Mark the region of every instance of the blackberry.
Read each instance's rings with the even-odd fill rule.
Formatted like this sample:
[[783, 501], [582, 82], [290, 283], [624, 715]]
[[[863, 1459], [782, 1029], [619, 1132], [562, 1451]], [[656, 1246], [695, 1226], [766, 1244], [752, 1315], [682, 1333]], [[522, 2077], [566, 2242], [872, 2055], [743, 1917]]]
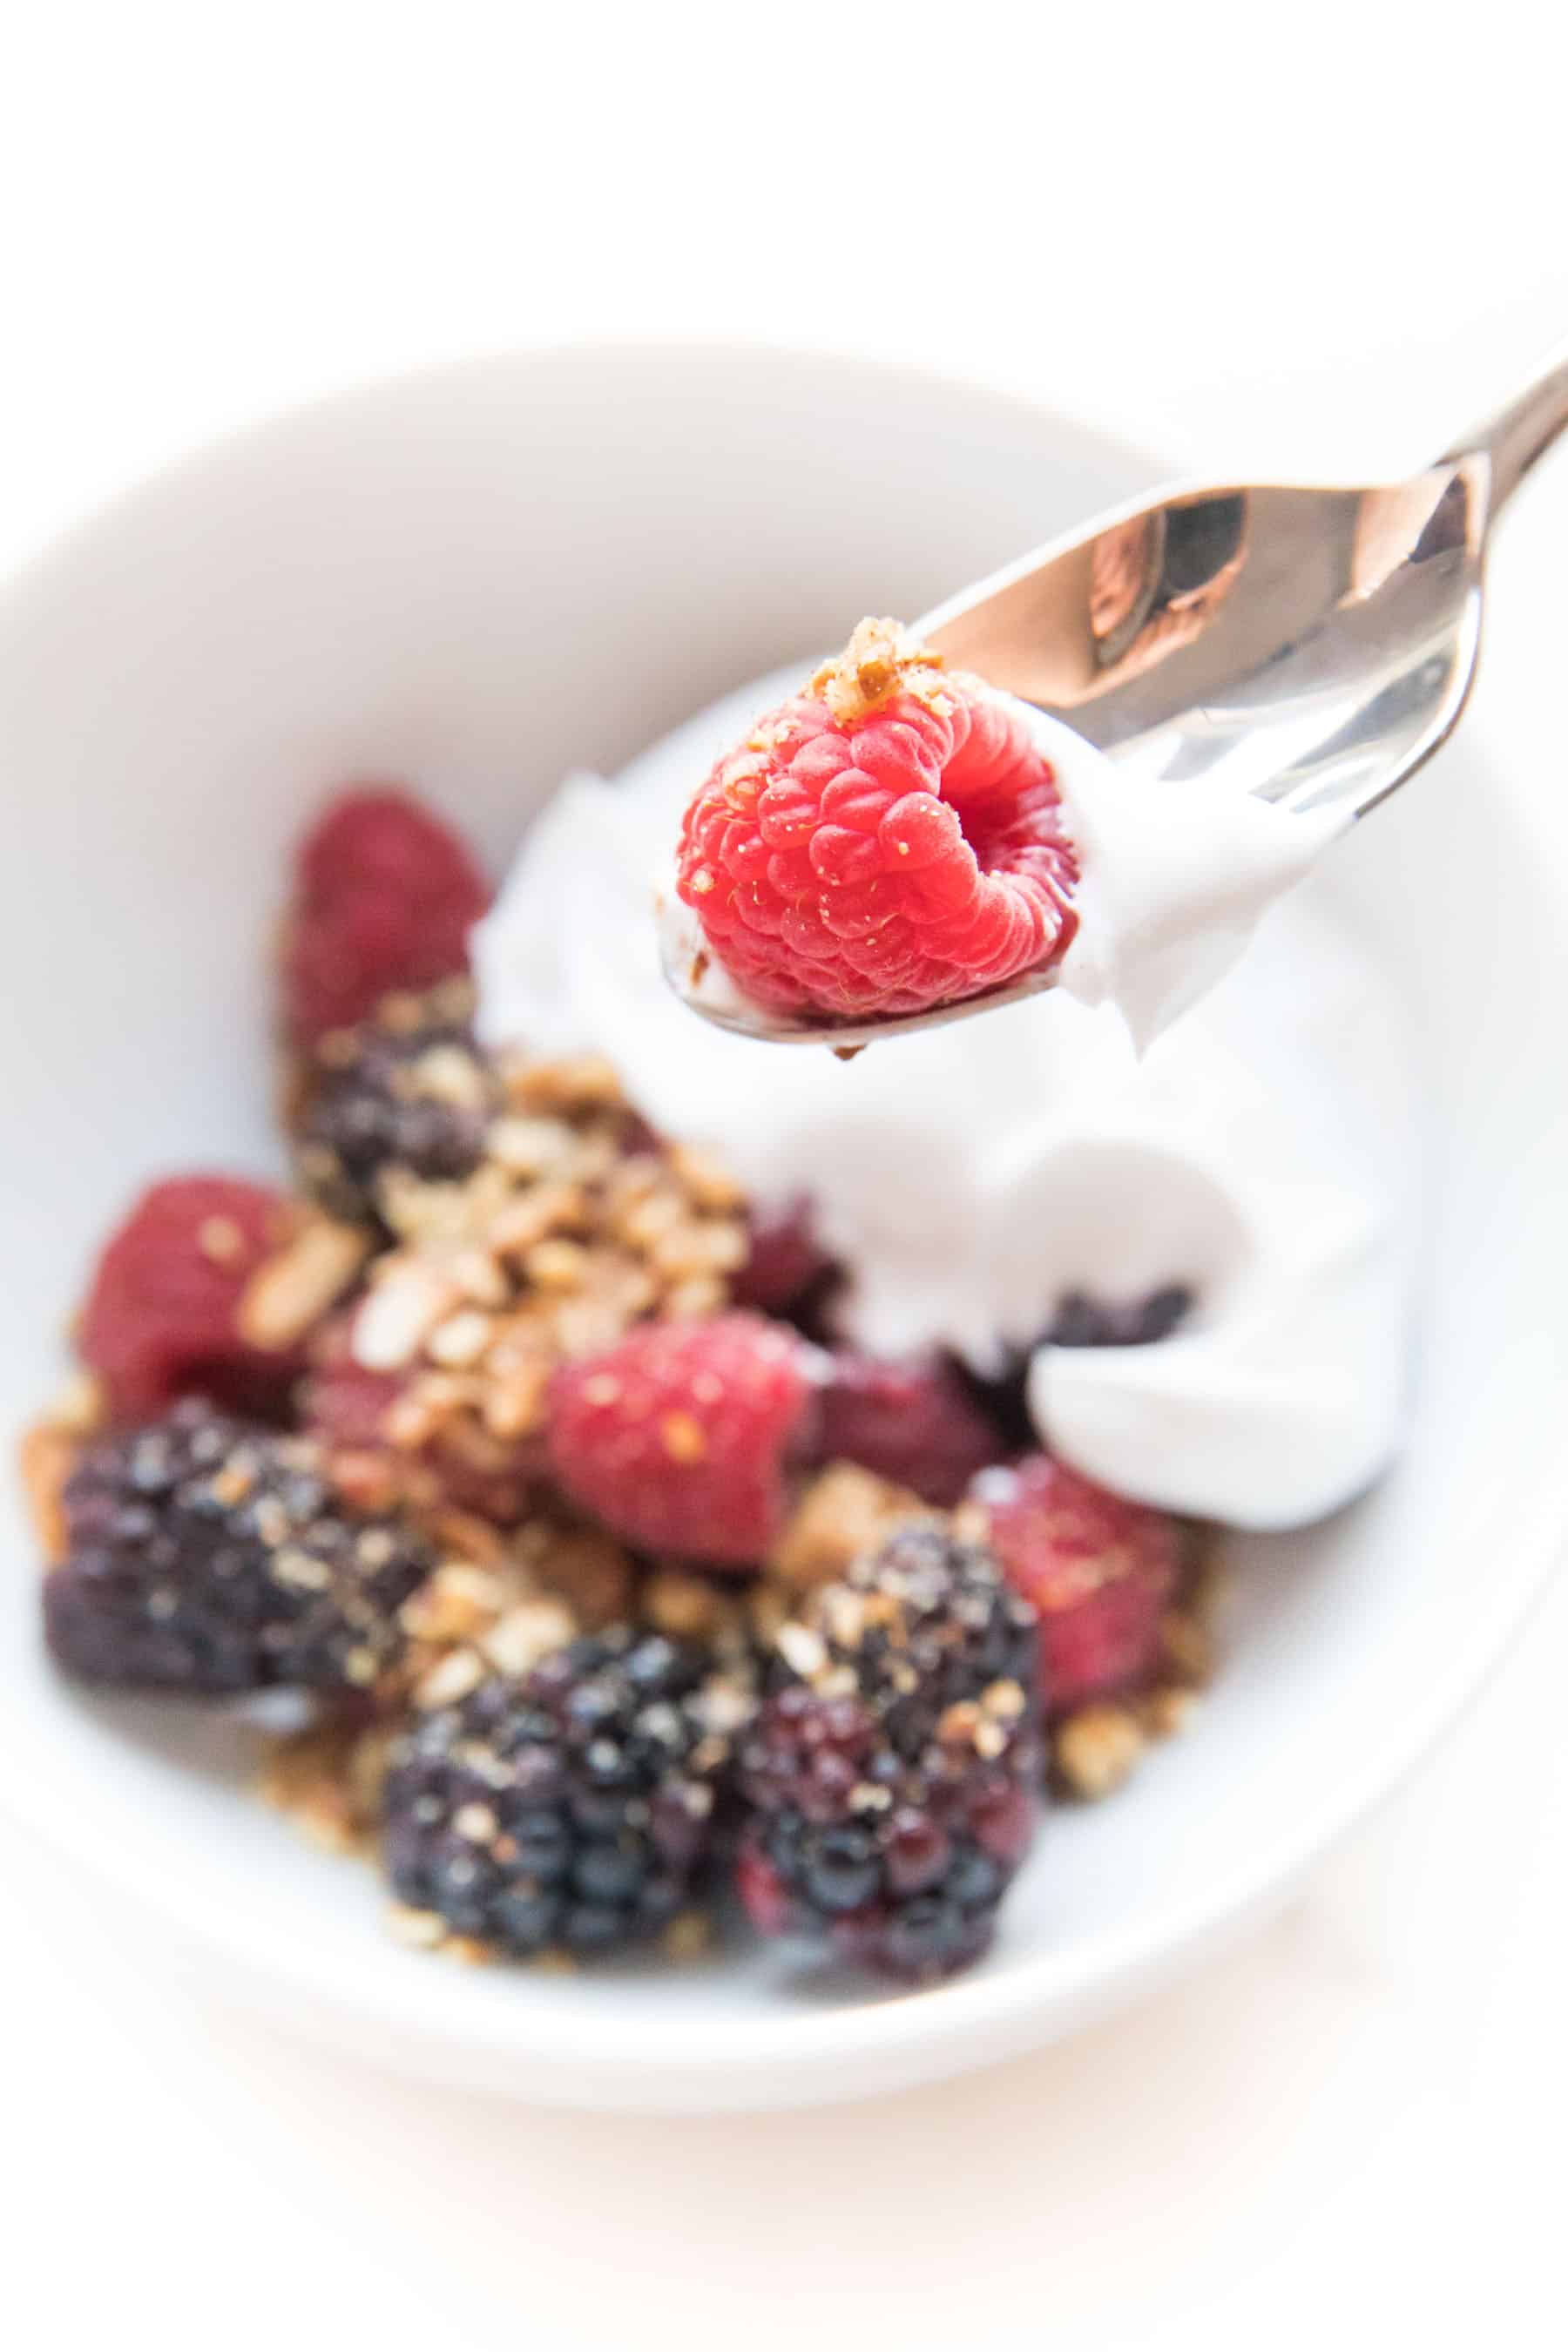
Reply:
[[493, 1076], [465, 1020], [447, 1008], [454, 991], [442, 990], [425, 999], [390, 998], [376, 1016], [351, 1030], [329, 1032], [315, 1046], [297, 1139], [296, 1164], [301, 1185], [331, 1213], [353, 1223], [379, 1223], [379, 1186], [386, 1171], [398, 1169], [424, 1181], [460, 1181], [479, 1166], [499, 1098]]
[[666, 1923], [699, 1881], [711, 1853], [721, 1787], [747, 1698], [738, 1681], [716, 1675], [704, 1650], [623, 1625], [571, 1643], [522, 1678], [498, 1676], [405, 1732], [395, 1749], [385, 1793], [384, 1862], [403, 1903], [439, 1916], [451, 1929], [521, 1955], [560, 1947], [589, 1954], [622, 1946]]
[[1156, 1344], [1174, 1335], [1198, 1305], [1195, 1292], [1185, 1285], [1173, 1282], [1135, 1299], [1115, 1303], [1078, 1289], [1064, 1291], [1058, 1298], [1051, 1321], [1008, 1370], [994, 1381], [973, 1381], [975, 1391], [1003, 1436], [1001, 1457], [1034, 1449], [1039, 1443], [1039, 1433], [1027, 1398], [1029, 1361], [1036, 1348], [1047, 1345], [1069, 1349], [1134, 1347]]
[[394, 1658], [400, 1644], [396, 1611], [434, 1565], [426, 1543], [396, 1518], [353, 1515], [330, 1486], [319, 1445], [243, 1423], [195, 1399], [175, 1406], [164, 1419], [104, 1435], [85, 1447], [63, 1491], [68, 1552], [44, 1581], [47, 1642], [59, 1664], [78, 1678], [118, 1686], [216, 1696], [284, 1685], [322, 1689], [367, 1686]]
[[1151, 1345], [1170, 1338], [1189, 1315], [1195, 1302], [1190, 1287], [1172, 1283], [1132, 1303], [1117, 1306], [1077, 1290], [1067, 1292], [1058, 1300], [1055, 1318], [1044, 1335], [1044, 1344], [1072, 1349]]
[[766, 1932], [825, 1934], [848, 1958], [880, 1973], [916, 1981], [939, 1979], [975, 1960], [989, 1944], [998, 1904], [1034, 1836], [1041, 1763], [1037, 1625], [1034, 1611], [1008, 1588], [992, 1554], [931, 1523], [904, 1527], [814, 1600], [810, 1618], [781, 1633], [774, 1687], [742, 1747], [742, 1794], [750, 1810], [738, 1877], [752, 1921]]

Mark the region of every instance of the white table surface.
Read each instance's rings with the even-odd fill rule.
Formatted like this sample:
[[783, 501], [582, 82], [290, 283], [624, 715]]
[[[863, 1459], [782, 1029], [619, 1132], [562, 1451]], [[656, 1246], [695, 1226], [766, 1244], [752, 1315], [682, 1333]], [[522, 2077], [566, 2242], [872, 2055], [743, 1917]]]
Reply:
[[[1538, 53], [1538, 11], [1328, 4], [1302, 17], [1236, 5], [1107, 12], [1004, 48], [1002, 13], [798, 9], [752, 27], [744, 10], [583, 11], [545, 26], [514, 6], [59, 6], [10, 20], [0, 100], [8, 355], [0, 375], [0, 558], [8, 562], [163, 455], [318, 387], [485, 345], [593, 334], [768, 334], [960, 367], [1093, 416], [1192, 467], [1375, 471], [1433, 446], [1568, 324], [1559, 80]], [[1173, 1990], [1038, 2059], [898, 2100], [784, 2118], [664, 2123], [548, 2116], [412, 2087], [297, 2046], [244, 2017], [92, 1885], [1, 1828], [0, 2068], [11, 2153], [4, 2299], [22, 2345], [490, 2347], [789, 2343], [1184, 2347], [1560, 2342], [1560, 2116], [1565, 2084], [1568, 1601], [1559, 1591], [1458, 1734], [1279, 1918]], [[1471, 722], [1526, 743], [1559, 791], [1566, 755], [1553, 698], [1567, 603], [1550, 561], [1568, 517], [1567, 460], [1500, 551], [1492, 644]]]

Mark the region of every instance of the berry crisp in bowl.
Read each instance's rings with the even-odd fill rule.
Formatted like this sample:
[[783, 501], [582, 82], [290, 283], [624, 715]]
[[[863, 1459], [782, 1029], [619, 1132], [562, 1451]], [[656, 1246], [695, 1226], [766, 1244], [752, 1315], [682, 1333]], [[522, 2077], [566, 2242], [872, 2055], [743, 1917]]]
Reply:
[[53, 1662], [80, 1685], [192, 1702], [292, 1692], [310, 1717], [266, 1744], [259, 1784], [321, 1845], [364, 1854], [384, 1872], [395, 1937], [472, 1961], [570, 1961], [651, 1942], [670, 1958], [706, 1948], [729, 1889], [761, 1932], [803, 1938], [897, 1981], [937, 1981], [985, 1951], [1005, 1887], [1032, 1844], [1046, 1780], [1079, 1797], [1105, 1794], [1182, 1715], [1202, 1667], [1201, 1538], [1165, 1513], [1111, 1496], [1035, 1447], [1020, 1451], [984, 1386], [942, 1355], [883, 1360], [833, 1344], [831, 1296], [843, 1273], [811, 1234], [809, 1202], [791, 1209], [795, 1257], [716, 1160], [649, 1129], [608, 1062], [487, 1053], [474, 1035], [467, 941], [487, 892], [462, 842], [403, 793], [359, 788], [332, 799], [299, 845], [280, 947], [280, 1019], [291, 1184], [184, 1172], [148, 1187], [103, 1245], [78, 1318], [75, 1374], [23, 1439], [22, 1465], [46, 1565], [41, 1613]]
[[[1443, 855], [1452, 757], [1270, 918], [1232, 982], [1138, 1061], [1107, 1063], [1101, 1014], [1047, 1000], [841, 1062], [712, 1034], [661, 990], [647, 877], [658, 856], [729, 981], [776, 1006], [909, 1012], [1074, 953], [1079, 877], [1049, 761], [977, 683], [938, 681], [879, 624], [824, 670], [816, 656], [868, 606], [913, 609], [1134, 483], [1136, 463], [1033, 410], [914, 375], [774, 354], [642, 351], [492, 361], [345, 396], [193, 462], [117, 506], [21, 578], [0, 610], [0, 698], [23, 836], [11, 869], [14, 1328], [5, 1380], [20, 1446], [0, 1797], [300, 2024], [416, 2071], [590, 2105], [710, 2106], [849, 2095], [1002, 2056], [1105, 2008], [1281, 1895], [1451, 1716], [1523, 1613], [1554, 1531], [1553, 1396], [1510, 1372], [1563, 1257], [1543, 1239], [1549, 1132], [1514, 973], [1552, 930], [1552, 879], [1506, 793], [1466, 877]], [[1480, 977], [1463, 989], [1439, 942], [1508, 898]], [[1481, 1282], [1471, 1262], [1508, 1202], [1510, 1246]]]

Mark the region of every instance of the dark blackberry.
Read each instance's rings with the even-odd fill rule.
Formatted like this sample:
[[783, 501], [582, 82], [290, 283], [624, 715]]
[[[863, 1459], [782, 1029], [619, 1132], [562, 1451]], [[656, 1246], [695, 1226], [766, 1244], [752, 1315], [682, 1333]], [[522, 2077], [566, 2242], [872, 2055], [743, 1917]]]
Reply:
[[592, 1953], [628, 1943], [666, 1923], [699, 1881], [712, 1847], [718, 1793], [749, 1697], [737, 1680], [714, 1674], [706, 1652], [620, 1625], [569, 1645], [522, 1679], [497, 1676], [404, 1733], [395, 1751], [385, 1791], [384, 1859], [399, 1900], [417, 1910], [437, 1914], [452, 1930], [523, 1955], [555, 1947]]
[[1009, 1370], [995, 1380], [973, 1382], [982, 1403], [995, 1423], [1003, 1438], [1003, 1455], [1030, 1451], [1039, 1444], [1039, 1433], [1027, 1398], [1029, 1361], [1035, 1347], [1048, 1345], [1072, 1349], [1152, 1345], [1170, 1338], [1184, 1323], [1197, 1303], [1194, 1292], [1184, 1284], [1170, 1284], [1135, 1299], [1116, 1304], [1075, 1288], [1059, 1295], [1051, 1322]]
[[1184, 1285], [1171, 1284], [1129, 1304], [1114, 1305], [1077, 1290], [1065, 1293], [1058, 1301], [1055, 1318], [1044, 1336], [1044, 1343], [1071, 1349], [1152, 1345], [1170, 1337], [1188, 1317], [1195, 1301], [1193, 1291]]
[[937, 1979], [974, 1960], [989, 1944], [998, 1903], [1034, 1836], [1041, 1765], [1037, 1627], [1034, 1611], [1007, 1587], [991, 1553], [919, 1523], [899, 1530], [838, 1583], [816, 1595], [809, 1619], [781, 1634], [774, 1689], [742, 1746], [742, 1790], [750, 1813], [738, 1878], [752, 1919], [766, 1932], [826, 1934], [849, 1958], [881, 1973], [913, 1980]]
[[247, 1425], [193, 1399], [159, 1421], [100, 1437], [84, 1449], [63, 1492], [68, 1553], [44, 1580], [44, 1617], [49, 1648], [66, 1671], [92, 1683], [216, 1696], [282, 1685], [321, 1688], [363, 1687], [375, 1680], [400, 1647], [396, 1611], [434, 1565], [426, 1544], [396, 1518], [353, 1515], [330, 1486], [317, 1444]]
[[392, 998], [375, 1017], [352, 1030], [329, 1032], [315, 1046], [297, 1139], [296, 1165], [302, 1186], [331, 1213], [356, 1223], [379, 1223], [379, 1183], [387, 1171], [398, 1169], [424, 1181], [461, 1181], [479, 1165], [499, 1099], [493, 1076], [465, 1019], [447, 1008], [455, 992], [446, 989], [426, 999]]

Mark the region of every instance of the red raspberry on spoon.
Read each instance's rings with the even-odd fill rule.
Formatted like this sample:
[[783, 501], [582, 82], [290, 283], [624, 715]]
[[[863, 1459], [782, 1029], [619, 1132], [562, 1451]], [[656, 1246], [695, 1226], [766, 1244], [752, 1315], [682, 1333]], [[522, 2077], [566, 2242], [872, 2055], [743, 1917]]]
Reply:
[[719, 762], [687, 809], [678, 854], [677, 889], [717, 961], [752, 999], [781, 1012], [815, 1011], [844, 1018], [910, 1015], [1000, 986], [1060, 958], [1075, 932], [1076, 858], [1064, 827], [1056, 778], [1018, 707], [909, 639], [892, 621], [862, 621], [844, 655], [816, 673], [805, 692], [764, 718], [744, 743]]

